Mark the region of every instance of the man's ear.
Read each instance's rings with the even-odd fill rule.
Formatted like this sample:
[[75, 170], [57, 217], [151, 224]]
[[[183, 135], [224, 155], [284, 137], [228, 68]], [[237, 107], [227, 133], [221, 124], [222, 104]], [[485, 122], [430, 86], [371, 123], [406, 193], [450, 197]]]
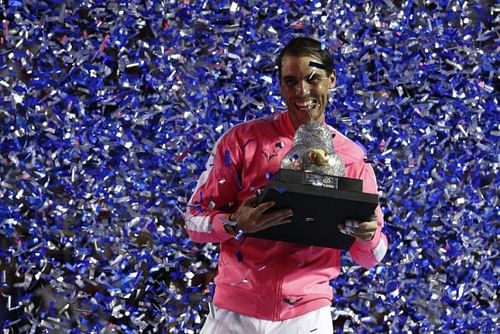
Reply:
[[332, 70], [332, 72], [329, 76], [330, 83], [329, 85], [329, 89], [333, 89], [335, 87], [336, 83], [336, 74], [335, 70]]

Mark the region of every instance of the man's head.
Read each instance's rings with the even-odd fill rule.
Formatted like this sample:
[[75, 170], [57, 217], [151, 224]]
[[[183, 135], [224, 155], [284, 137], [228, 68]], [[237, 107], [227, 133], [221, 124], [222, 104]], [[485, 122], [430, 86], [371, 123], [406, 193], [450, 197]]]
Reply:
[[334, 65], [333, 61], [332, 56], [328, 49], [322, 47], [321, 43], [314, 39], [306, 37], [296, 37], [289, 41], [287, 45], [283, 48], [276, 61], [278, 68], [280, 81], [281, 79], [282, 63], [282, 59], [285, 55], [298, 56], [311, 56], [319, 59], [324, 66], [329, 76], [334, 70]]
[[334, 87], [336, 78], [334, 70], [332, 57], [328, 50], [323, 48], [320, 42], [310, 38], [302, 37], [298, 37], [293, 39], [287, 44], [278, 57], [277, 62], [279, 73], [281, 94], [288, 108], [292, 122], [296, 128], [312, 119], [322, 121], [324, 118], [324, 113], [328, 100], [328, 93], [330, 89]]

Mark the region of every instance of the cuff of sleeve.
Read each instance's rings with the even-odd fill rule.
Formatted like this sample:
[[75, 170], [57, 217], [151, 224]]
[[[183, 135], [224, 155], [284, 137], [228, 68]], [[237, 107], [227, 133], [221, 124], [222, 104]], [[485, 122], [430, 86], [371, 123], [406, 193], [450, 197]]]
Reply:
[[374, 249], [377, 247], [381, 239], [381, 228], [379, 227], [376, 231], [373, 238], [372, 239], [367, 241], [357, 240], [355, 242], [356, 246], [359, 250], [366, 251]]
[[224, 221], [228, 220], [228, 214], [226, 213], [215, 214], [212, 225], [213, 229], [213, 232], [218, 239], [222, 241], [225, 241], [234, 237], [234, 236], [226, 231], [224, 227]]

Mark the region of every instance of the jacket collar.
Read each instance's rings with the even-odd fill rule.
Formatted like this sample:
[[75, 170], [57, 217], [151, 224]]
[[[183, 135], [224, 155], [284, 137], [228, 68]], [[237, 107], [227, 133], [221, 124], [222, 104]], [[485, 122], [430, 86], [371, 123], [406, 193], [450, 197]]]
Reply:
[[285, 136], [288, 136], [293, 137], [295, 134], [296, 130], [291, 120], [290, 115], [288, 111], [286, 111], [279, 114], [277, 120], [279, 129], [282, 131]]

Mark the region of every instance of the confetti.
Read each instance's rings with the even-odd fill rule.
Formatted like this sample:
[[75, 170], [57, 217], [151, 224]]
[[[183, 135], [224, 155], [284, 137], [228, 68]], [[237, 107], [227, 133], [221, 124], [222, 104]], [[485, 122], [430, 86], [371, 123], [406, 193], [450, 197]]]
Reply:
[[[370, 2], [350, 1], [222, 1], [69, 2], [65, 1], [5, 1], [0, 4], [1, 19], [0, 46], [0, 282], [1, 286], [0, 323], [4, 332], [123, 332], [198, 333], [208, 312], [208, 282], [214, 277], [218, 245], [196, 245], [188, 239], [184, 229], [183, 212], [218, 138], [233, 125], [284, 110], [274, 63], [278, 50], [294, 35], [316, 36], [334, 55], [337, 80], [326, 115], [327, 121], [348, 137], [359, 143], [375, 168], [390, 248], [382, 264], [368, 271], [353, 265], [349, 257], [344, 257], [342, 274], [330, 284], [334, 287], [333, 316], [337, 330], [347, 332], [498, 332], [498, 250], [494, 236], [498, 235], [498, 143], [497, 44], [498, 8], [479, 1]], [[223, 156], [226, 167], [232, 164], [230, 156]], [[269, 156], [283, 147], [279, 142]]]

